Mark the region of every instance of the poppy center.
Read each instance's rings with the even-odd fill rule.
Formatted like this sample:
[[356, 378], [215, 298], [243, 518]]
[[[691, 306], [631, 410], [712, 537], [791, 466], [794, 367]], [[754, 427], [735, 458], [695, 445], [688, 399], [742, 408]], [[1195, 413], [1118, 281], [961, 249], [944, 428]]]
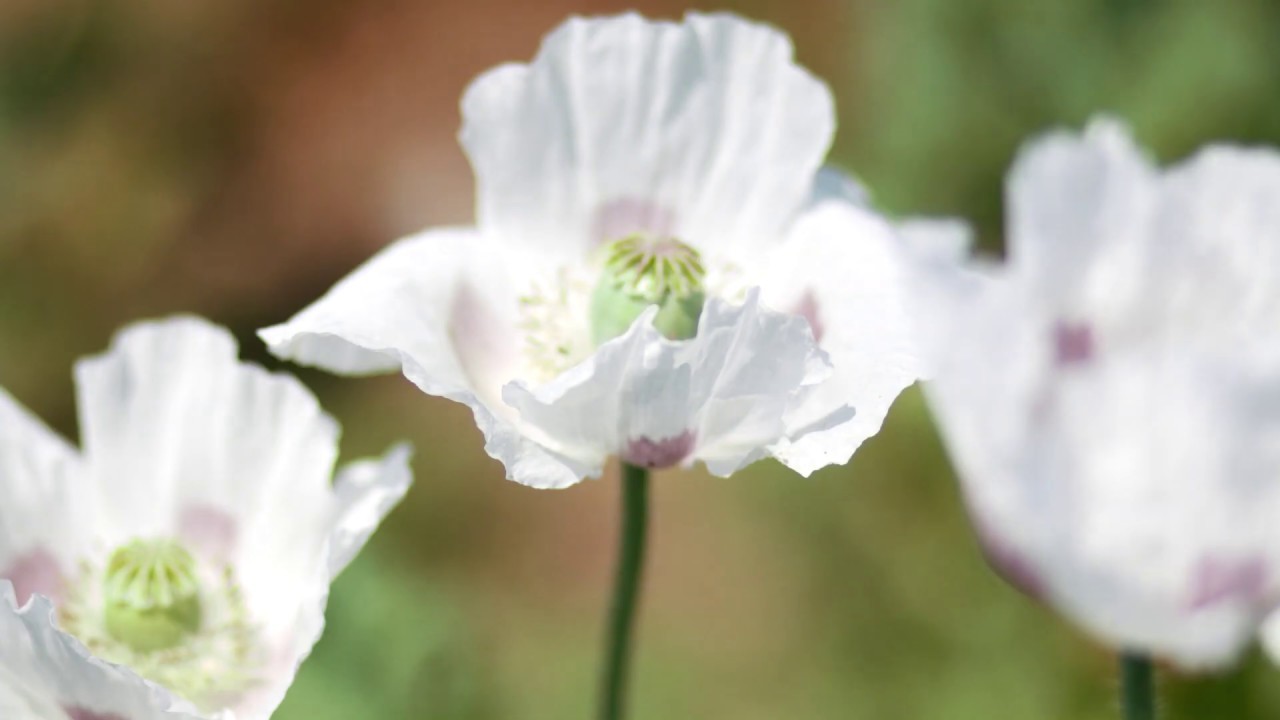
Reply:
[[65, 600], [56, 607], [61, 628], [78, 638], [94, 656], [122, 665], [185, 698], [203, 711], [212, 712], [259, 682], [266, 652], [231, 566], [214, 566], [175, 539], [143, 537], [120, 545], [100, 564], [87, 560], [82, 562], [78, 578], [69, 584]]
[[179, 645], [189, 636], [199, 631], [201, 620], [200, 587], [195, 558], [173, 539], [135, 540], [117, 549], [109, 558], [104, 575], [104, 622], [107, 632], [114, 638], [141, 652], [161, 650]]
[[704, 286], [706, 271], [698, 251], [676, 238], [637, 232], [606, 245], [603, 267], [591, 299], [591, 333], [593, 342], [598, 345], [625, 333], [634, 321], [650, 306], [658, 306], [653, 325], [664, 335], [674, 341], [694, 337], [705, 300]]

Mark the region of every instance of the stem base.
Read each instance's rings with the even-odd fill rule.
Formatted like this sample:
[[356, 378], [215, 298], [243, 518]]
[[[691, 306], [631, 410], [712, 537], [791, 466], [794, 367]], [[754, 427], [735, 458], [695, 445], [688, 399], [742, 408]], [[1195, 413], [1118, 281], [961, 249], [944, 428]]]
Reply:
[[1125, 652], [1119, 657], [1120, 669], [1121, 701], [1124, 720], [1156, 720], [1155, 704], [1154, 669], [1149, 657], [1141, 653]]

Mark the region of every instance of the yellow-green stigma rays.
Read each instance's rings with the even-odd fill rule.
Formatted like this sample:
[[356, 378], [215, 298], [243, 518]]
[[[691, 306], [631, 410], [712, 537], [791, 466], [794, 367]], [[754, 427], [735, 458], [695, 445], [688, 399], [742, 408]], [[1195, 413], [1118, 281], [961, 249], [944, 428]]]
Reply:
[[680, 340], [695, 337], [705, 298], [703, 286], [706, 274], [700, 255], [696, 250], [675, 238], [633, 234], [606, 245], [602, 272], [591, 299], [591, 333], [593, 342], [598, 345], [625, 333], [637, 317], [650, 305], [658, 306], [654, 327], [669, 339]]
[[177, 542], [170, 540], [136, 540], [114, 551], [108, 561], [104, 581], [104, 627], [111, 636], [137, 651], [144, 652], [166, 649], [181, 644], [186, 637], [199, 631], [201, 620], [200, 589], [195, 558]]

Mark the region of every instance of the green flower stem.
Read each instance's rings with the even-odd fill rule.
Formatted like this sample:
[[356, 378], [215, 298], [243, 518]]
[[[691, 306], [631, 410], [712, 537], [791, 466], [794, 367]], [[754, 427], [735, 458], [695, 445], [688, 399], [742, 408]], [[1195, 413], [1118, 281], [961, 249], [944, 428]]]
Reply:
[[1155, 720], [1156, 715], [1155, 708], [1154, 671], [1150, 657], [1140, 653], [1124, 652], [1119, 656], [1122, 712], [1124, 720]]
[[646, 535], [649, 473], [647, 469], [623, 463], [622, 518], [621, 535], [613, 599], [607, 631], [606, 655], [601, 691], [600, 720], [618, 720], [623, 717], [627, 672], [634, 619], [643, 565]]

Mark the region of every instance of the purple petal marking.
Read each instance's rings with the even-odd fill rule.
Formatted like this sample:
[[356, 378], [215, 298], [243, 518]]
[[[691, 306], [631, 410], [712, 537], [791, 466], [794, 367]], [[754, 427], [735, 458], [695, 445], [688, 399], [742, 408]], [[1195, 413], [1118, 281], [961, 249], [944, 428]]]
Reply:
[[1266, 603], [1268, 592], [1268, 574], [1264, 560], [1257, 557], [1227, 558], [1219, 557], [1207, 557], [1202, 559], [1193, 572], [1191, 594], [1188, 606], [1191, 611], [1198, 611], [1232, 600], [1241, 600], [1248, 604]]
[[203, 504], [186, 506], [179, 514], [179, 537], [200, 555], [222, 561], [229, 561], [235, 550], [238, 537], [238, 529], [234, 518], [225, 512], [211, 505]]
[[679, 435], [658, 440], [654, 440], [644, 437], [628, 440], [626, 449], [622, 454], [622, 459], [630, 464], [653, 469], [671, 467], [677, 465], [691, 454], [695, 444], [695, 434], [689, 429]]
[[122, 716], [112, 713], [99, 713], [82, 708], [76, 707], [71, 708], [63, 708], [71, 720], [128, 720]]
[[18, 607], [24, 606], [33, 594], [39, 593], [55, 601], [60, 600], [65, 589], [65, 579], [56, 558], [43, 548], [37, 548], [18, 557], [9, 568], [0, 573], [0, 577], [10, 580], [14, 587]]
[[662, 237], [672, 237], [676, 229], [676, 216], [671, 210], [650, 201], [638, 198], [624, 197], [604, 203], [596, 210], [591, 227], [591, 238], [594, 246], [639, 232], [643, 232]]
[[1053, 335], [1055, 364], [1059, 367], [1067, 367], [1085, 364], [1093, 359], [1095, 352], [1095, 338], [1091, 327], [1087, 323], [1059, 321], [1054, 326]]
[[988, 562], [999, 576], [1016, 589], [1036, 600], [1042, 600], [1045, 596], [1044, 582], [1031, 562], [1021, 553], [996, 533], [975, 520], [975, 525], [980, 547]]
[[796, 306], [792, 309], [792, 313], [801, 316], [808, 322], [815, 342], [820, 344], [825, 333], [825, 326], [822, 321], [819, 306], [815, 295], [812, 289], [807, 289]]

